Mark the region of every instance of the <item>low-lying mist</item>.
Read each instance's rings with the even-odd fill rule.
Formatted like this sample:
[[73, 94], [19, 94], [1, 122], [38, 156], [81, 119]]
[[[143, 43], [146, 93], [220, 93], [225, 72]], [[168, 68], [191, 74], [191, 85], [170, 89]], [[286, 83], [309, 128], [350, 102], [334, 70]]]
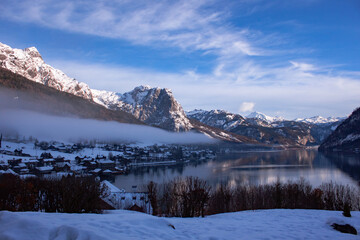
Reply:
[[102, 121], [96, 120], [54, 116], [21, 110], [0, 109], [0, 132], [7, 134], [16, 134], [23, 137], [34, 137], [40, 140], [47, 140], [76, 142], [86, 140], [94, 140], [106, 142], [129, 143], [156, 144], [201, 144], [214, 143], [215, 140], [203, 134], [191, 132], [181, 133], [174, 133], [152, 127], [132, 124], [120, 123], [112, 121]]

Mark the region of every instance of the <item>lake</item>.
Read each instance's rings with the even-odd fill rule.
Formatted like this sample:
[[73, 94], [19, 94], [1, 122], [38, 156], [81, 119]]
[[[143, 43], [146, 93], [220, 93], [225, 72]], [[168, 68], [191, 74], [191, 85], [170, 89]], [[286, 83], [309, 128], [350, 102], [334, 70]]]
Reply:
[[[290, 180], [298, 180], [302, 177], [314, 186], [318, 186], [324, 182], [333, 182], [355, 186], [359, 186], [360, 176], [360, 155], [352, 155], [334, 154], [326, 156], [316, 150], [312, 149], [310, 150], [293, 150], [265, 152], [227, 153], [229, 154], [218, 155], [216, 159], [203, 162], [192, 163], [184, 165], [149, 167], [134, 169], [129, 173], [125, 175], [117, 175], [114, 181], [114, 185], [127, 191], [142, 191], [144, 185], [150, 181], [161, 183], [169, 181], [177, 177], [195, 176], [205, 180], [213, 187], [221, 183], [234, 187], [240, 184], [264, 184], [276, 182], [278, 179], [283, 182]], [[137, 189], [132, 187], [137, 185]]]

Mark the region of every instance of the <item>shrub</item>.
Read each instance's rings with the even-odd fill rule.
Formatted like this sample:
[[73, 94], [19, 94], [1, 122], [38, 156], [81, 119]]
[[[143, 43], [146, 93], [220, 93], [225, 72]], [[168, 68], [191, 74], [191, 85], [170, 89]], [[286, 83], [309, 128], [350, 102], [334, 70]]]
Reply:
[[40, 179], [35, 178], [31, 178], [23, 180], [18, 176], [7, 174], [0, 175], [0, 210], [21, 211], [34, 211], [57, 212], [79, 213], [83, 212], [92, 213], [97, 213], [101, 212], [101, 197], [105, 197], [105, 186], [102, 185], [92, 177], [80, 177], [70, 176], [59, 179], [48, 179], [44, 178]]

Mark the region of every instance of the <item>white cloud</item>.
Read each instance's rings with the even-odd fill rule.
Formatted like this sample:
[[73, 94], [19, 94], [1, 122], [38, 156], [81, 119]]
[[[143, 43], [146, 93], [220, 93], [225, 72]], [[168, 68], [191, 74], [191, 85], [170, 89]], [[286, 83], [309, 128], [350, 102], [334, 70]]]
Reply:
[[243, 102], [240, 106], [239, 111], [243, 113], [250, 112], [254, 111], [255, 103], [251, 102]]
[[158, 44], [178, 47], [182, 49], [197, 50], [222, 56], [234, 55], [259, 55], [263, 53], [256, 47], [248, 40], [249, 30], [237, 29], [224, 24], [224, 14], [220, 11], [208, 10], [213, 1], [198, 0], [180, 1], [114, 1], [109, 0], [77, 1], [65, 0], [60, 2], [56, 0], [32, 0], [10, 1], [0, 6], [1, 11], [4, 18], [22, 22], [31, 22], [52, 28], [100, 36], [127, 40], [136, 44], [149, 45]]
[[300, 62], [290, 61], [290, 62], [293, 66], [295, 69], [299, 69], [300, 71], [304, 71], [304, 72], [317, 70], [314, 66], [314, 65], [302, 62]]
[[[346, 116], [360, 104], [360, 86], [359, 73], [347, 72], [336, 73], [317, 71], [305, 72], [291, 65], [274, 68], [269, 68], [249, 62], [232, 72], [222, 68], [218, 69], [218, 74], [201, 74], [191, 71], [180, 73], [170, 73], [119, 66], [60, 61], [49, 61], [52, 65], [63, 70], [69, 75], [87, 83], [93, 88], [115, 91], [122, 93], [129, 91], [138, 85], [145, 84], [155, 87], [155, 86], [171, 88], [176, 98], [186, 110], [192, 110], [196, 108], [210, 109], [223, 109], [233, 112], [239, 112], [239, 102], [256, 103], [256, 109], [269, 115], [278, 115], [280, 111], [285, 118], [310, 117], [315, 115], [330, 116]], [[245, 104], [249, 110], [252, 104]], [[315, 65], [316, 70], [321, 68]]]
[[[281, 42], [281, 36], [274, 34], [266, 35], [255, 30], [238, 28], [227, 22], [226, 15], [220, 7], [210, 7], [218, 1], [197, 0], [181, 1], [138, 1], [120, 0], [116, 1], [104, 0], [84, 1], [28, 0], [3, 0], [4, 4], [0, 4], [1, 17], [9, 20], [33, 23], [51, 28], [112, 38], [126, 40], [132, 43], [155, 47], [175, 47], [188, 51], [199, 51], [203, 54], [213, 54], [217, 56], [217, 65], [211, 73], [200, 74], [193, 70], [173, 73], [168, 73], [135, 67], [105, 65], [66, 61], [50, 61], [50, 63], [63, 70], [69, 75], [87, 83], [93, 88], [124, 92], [142, 84], [171, 88], [176, 97], [187, 111], [196, 108], [214, 109], [219, 107], [236, 113], [239, 109], [239, 102], [256, 103], [257, 110], [274, 116], [280, 112], [286, 113], [285, 118], [308, 117], [312, 115], [337, 116], [348, 115], [360, 102], [360, 72], [340, 72], [330, 68], [326, 68], [309, 59], [289, 61], [284, 55], [285, 50], [281, 50], [280, 60], [273, 56], [270, 58], [252, 57], [256, 55], [268, 55], [279, 54], [279, 50], [265, 47]], [[242, 1], [246, 13], [249, 9], [245, 5], [250, 3], [251, 12], [277, 4], [264, 2]], [[289, 49], [290, 53], [296, 53], [300, 49]], [[259, 62], [266, 58], [267, 63]]]

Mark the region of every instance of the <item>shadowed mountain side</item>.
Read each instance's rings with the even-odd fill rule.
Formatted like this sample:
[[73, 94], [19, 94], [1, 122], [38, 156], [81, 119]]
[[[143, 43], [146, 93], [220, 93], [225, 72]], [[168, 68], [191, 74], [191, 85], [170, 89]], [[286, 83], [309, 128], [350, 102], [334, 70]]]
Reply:
[[223, 140], [223, 141], [239, 143], [254, 144], [259, 144], [256, 140], [243, 136], [213, 127], [210, 126], [202, 123], [194, 119], [190, 119], [190, 122], [195, 130], [206, 134], [212, 137]]
[[285, 122], [283, 127], [278, 127], [278, 128], [259, 126], [253, 125], [243, 126], [245, 125], [240, 125], [233, 129], [232, 130], [233, 133], [246, 136], [251, 137], [262, 143], [269, 144], [275, 144], [297, 146], [301, 146], [310, 145], [316, 142], [310, 134], [310, 130], [302, 126], [307, 124], [299, 123], [295, 123], [300, 127], [292, 128], [291, 126], [287, 126]]
[[333, 152], [351, 152], [360, 153], [360, 108], [356, 108], [353, 112], [345, 121], [341, 123], [329, 137], [323, 142], [319, 148], [319, 151], [326, 152], [328, 151]]
[[100, 120], [115, 121], [123, 123], [128, 123], [146, 125], [131, 114], [119, 110], [115, 111], [107, 109], [100, 105], [93, 102], [66, 92], [62, 92], [39, 83], [34, 82], [25, 78], [6, 69], [0, 67], [0, 107], [5, 108], [12, 108], [35, 111], [43, 113], [65, 116], [73, 116]]

